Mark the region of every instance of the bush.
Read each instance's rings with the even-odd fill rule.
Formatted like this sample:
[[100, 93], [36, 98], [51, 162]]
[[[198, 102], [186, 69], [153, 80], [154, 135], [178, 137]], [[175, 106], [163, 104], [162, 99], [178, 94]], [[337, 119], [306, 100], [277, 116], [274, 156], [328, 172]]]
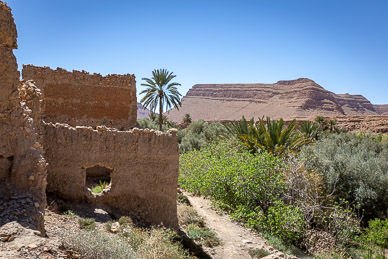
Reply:
[[96, 226], [94, 218], [79, 218], [78, 222], [81, 229], [89, 230], [93, 230], [97, 227]]
[[247, 152], [240, 153], [225, 142], [211, 145], [203, 150], [199, 151], [194, 151], [181, 155], [180, 160], [180, 175], [179, 182], [182, 187], [191, 192], [210, 197], [224, 207], [231, 210], [235, 210], [239, 204], [245, 206], [252, 210], [259, 206], [266, 213], [269, 207], [285, 192], [286, 186], [283, 180], [281, 168], [282, 164], [280, 160], [266, 153], [261, 154], [256, 156]]
[[194, 151], [181, 155], [180, 164], [181, 171], [179, 181], [181, 186], [191, 192], [208, 196], [222, 208], [228, 210], [233, 218], [240, 220], [250, 227], [262, 231], [270, 232], [275, 235], [290, 243], [296, 241], [300, 236], [304, 227], [304, 220], [301, 210], [291, 205], [284, 204], [281, 200], [285, 195], [287, 186], [283, 179], [282, 166], [282, 160], [266, 153], [255, 155], [251, 154], [247, 151], [240, 153], [224, 142], [212, 145], [200, 151]]
[[366, 253], [366, 258], [372, 258], [372, 255], [377, 256], [384, 256], [384, 250], [388, 248], [388, 219], [383, 220], [377, 219], [369, 221], [369, 225], [366, 229], [364, 233], [360, 236], [359, 241], [361, 242]]
[[65, 248], [72, 250], [78, 251], [82, 256], [82, 258], [91, 259], [119, 258], [128, 259], [136, 258], [133, 250], [126, 241], [116, 236], [112, 237], [107, 236], [99, 231], [84, 231], [78, 232], [65, 231], [62, 235], [61, 239]]
[[303, 217], [302, 211], [298, 208], [291, 205], [287, 206], [282, 201], [276, 201], [274, 206], [270, 207], [267, 216], [266, 214], [265, 225], [263, 225], [263, 229], [281, 238], [281, 239], [290, 243], [296, 242], [301, 236], [306, 226]]
[[[326, 193], [325, 189], [324, 176], [314, 171], [309, 171], [305, 169], [304, 162], [296, 159], [291, 159], [287, 161], [287, 167], [284, 176], [288, 183], [288, 192], [285, 200], [300, 210], [306, 223], [315, 230], [326, 233], [332, 237], [337, 244], [346, 245], [351, 242], [353, 237], [360, 232], [360, 227], [359, 220], [356, 215], [354, 207], [350, 205], [347, 201], [340, 199], [336, 202], [330, 193]], [[308, 242], [310, 240], [303, 240], [303, 243]], [[308, 249], [308, 246], [302, 245]]]
[[199, 150], [206, 145], [215, 140], [226, 131], [223, 125], [219, 122], [213, 122], [209, 123], [202, 120], [191, 123], [187, 129], [183, 130], [178, 133], [178, 140], [180, 152], [183, 153], [194, 150]]
[[[137, 122], [140, 127], [140, 128], [145, 129], [159, 130], [159, 123], [158, 119], [159, 119], [158, 115], [152, 114], [150, 114], [149, 118], [138, 119]], [[162, 131], [165, 132], [172, 128], [179, 128], [177, 124], [173, 122], [169, 121], [168, 121], [167, 117], [163, 115], [163, 118]]]
[[177, 234], [174, 231], [160, 228], [153, 228], [150, 230], [144, 230], [132, 227], [128, 227], [123, 228], [119, 235], [121, 237], [128, 242], [129, 246], [132, 247], [137, 258], [153, 259], [176, 258], [178, 259], [191, 258], [188, 254], [182, 247], [182, 246], [177, 240], [179, 239]]
[[317, 142], [315, 145], [304, 147], [301, 156], [306, 159], [306, 166], [308, 170], [315, 170], [323, 175], [327, 192], [332, 193], [338, 198], [344, 199], [356, 204], [359, 208], [363, 210], [367, 219], [375, 217], [386, 217], [388, 209], [388, 165], [387, 161], [388, 153], [388, 144], [379, 142], [375, 137], [342, 133], [338, 135], [331, 135]]

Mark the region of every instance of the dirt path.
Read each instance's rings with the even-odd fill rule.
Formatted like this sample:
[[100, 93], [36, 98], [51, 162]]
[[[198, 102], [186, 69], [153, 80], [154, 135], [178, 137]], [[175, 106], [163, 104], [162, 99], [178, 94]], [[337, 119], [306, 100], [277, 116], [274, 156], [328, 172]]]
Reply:
[[262, 249], [272, 254], [264, 258], [297, 258], [297, 257], [285, 255], [266, 243], [266, 240], [249, 230], [231, 221], [227, 215], [220, 216], [211, 206], [210, 201], [200, 197], [196, 197], [186, 193], [184, 193], [188, 198], [191, 204], [202, 218], [204, 218], [206, 226], [215, 231], [220, 239], [221, 243], [220, 245], [207, 251], [211, 254], [212, 258], [219, 259], [235, 259], [252, 258], [248, 252], [253, 249]]

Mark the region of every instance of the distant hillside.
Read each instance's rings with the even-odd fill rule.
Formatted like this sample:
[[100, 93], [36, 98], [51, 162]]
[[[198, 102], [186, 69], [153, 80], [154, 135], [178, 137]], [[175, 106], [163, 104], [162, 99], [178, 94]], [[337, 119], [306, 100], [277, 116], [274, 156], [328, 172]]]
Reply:
[[182, 106], [178, 109], [174, 109], [166, 113], [170, 120], [177, 122], [181, 121], [185, 114], [190, 114], [193, 120], [197, 120], [202, 119], [207, 121], [218, 120], [237, 120], [244, 116], [248, 118], [255, 117], [269, 116], [273, 118], [283, 118], [287, 119], [296, 118], [308, 118], [320, 115], [329, 117], [353, 115], [377, 115], [387, 107], [384, 107], [376, 109], [366, 98], [360, 95], [338, 94], [332, 93], [316, 83], [312, 80], [305, 78], [286, 81], [279, 81], [274, 84], [198, 84], [193, 86], [182, 100]]
[[147, 109], [144, 108], [141, 103], [137, 103], [137, 119], [148, 118], [150, 113], [151, 113], [151, 111]]
[[383, 115], [388, 115], [388, 105], [374, 105], [375, 110], [380, 114]]

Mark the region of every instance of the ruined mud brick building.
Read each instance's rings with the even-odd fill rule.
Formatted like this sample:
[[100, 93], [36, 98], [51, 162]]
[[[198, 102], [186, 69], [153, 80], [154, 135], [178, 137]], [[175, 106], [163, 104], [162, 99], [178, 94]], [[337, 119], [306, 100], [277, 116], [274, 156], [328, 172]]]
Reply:
[[[24, 66], [22, 71], [23, 81], [19, 80], [20, 76], [13, 51], [17, 46], [17, 32], [10, 8], [0, 1], [0, 226], [8, 222], [15, 220], [24, 225], [44, 232], [44, 210], [46, 206], [46, 191], [66, 200], [77, 202], [85, 202], [103, 206], [114, 213], [135, 216], [143, 222], [154, 224], [163, 224], [168, 227], [177, 228], [176, 193], [179, 166], [176, 130], [171, 130], [166, 133], [150, 130], [142, 130], [135, 128], [137, 107], [136, 96], [136, 84], [134, 75], [109, 75], [105, 77], [98, 74], [75, 71], [71, 72], [61, 69], [52, 70], [46, 67]], [[110, 185], [100, 194], [93, 194], [89, 188], [101, 179], [110, 178]]]

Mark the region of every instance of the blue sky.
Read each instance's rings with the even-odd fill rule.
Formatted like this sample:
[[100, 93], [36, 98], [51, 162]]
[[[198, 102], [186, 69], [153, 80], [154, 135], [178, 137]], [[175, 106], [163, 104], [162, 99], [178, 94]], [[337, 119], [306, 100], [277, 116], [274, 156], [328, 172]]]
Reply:
[[142, 77], [151, 77], [151, 71], [156, 68], [165, 68], [177, 74], [176, 81], [182, 84], [180, 91], [183, 95], [196, 83], [273, 83], [277, 81], [306, 77], [312, 79], [327, 89], [336, 93], [362, 94], [375, 104], [388, 104], [388, 0], [285, 0], [227, 1], [203, 0], [156, 1], [150, 0], [134, 1], [68, 0], [64, 1], [42, 0], [4, 0], [11, 6], [17, 24], [19, 49], [14, 52], [20, 64], [32, 64], [40, 66], [60, 67], [70, 70], [85, 70], [92, 73], [111, 74], [121, 74], [132, 73], [136, 75], [138, 93], [143, 89], [140, 85]]

